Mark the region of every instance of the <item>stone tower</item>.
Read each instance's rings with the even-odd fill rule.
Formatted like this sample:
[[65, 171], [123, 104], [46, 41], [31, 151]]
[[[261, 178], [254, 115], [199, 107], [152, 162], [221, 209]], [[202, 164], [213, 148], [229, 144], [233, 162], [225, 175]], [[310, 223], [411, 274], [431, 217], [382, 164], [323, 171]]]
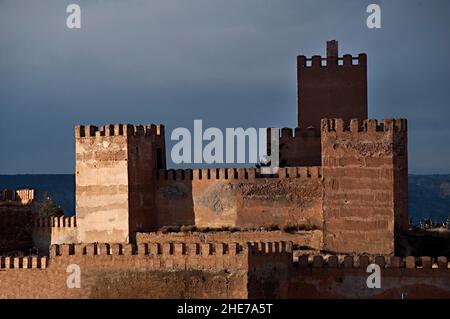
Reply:
[[408, 229], [408, 169], [407, 146], [407, 123], [405, 119], [389, 120], [384, 120], [379, 123], [375, 120], [367, 120], [362, 123], [356, 119], [346, 122], [341, 119], [322, 119], [322, 165], [324, 180], [324, 196], [323, 200], [324, 218], [324, 250], [332, 252], [381, 254], [390, 255], [394, 254], [395, 240], [398, 234]]
[[159, 125], [135, 126], [117, 124], [119, 125], [104, 125], [100, 130], [95, 126], [76, 126], [76, 205], [79, 242], [127, 242], [131, 240], [130, 235], [137, 231], [151, 229], [155, 224], [155, 210], [154, 191], [157, 169], [164, 169], [166, 165], [165, 156], [164, 127]]
[[307, 58], [303, 55], [297, 56], [297, 80], [298, 126], [306, 129], [311, 126], [318, 128], [320, 127], [320, 122], [322, 118], [341, 118], [347, 121], [354, 119], [358, 119], [362, 123], [368, 116], [367, 93], [367, 58], [366, 54], [359, 54], [357, 58], [350, 55], [338, 56], [338, 42], [334, 40], [327, 42], [327, 58], [316, 55], [311, 58]]

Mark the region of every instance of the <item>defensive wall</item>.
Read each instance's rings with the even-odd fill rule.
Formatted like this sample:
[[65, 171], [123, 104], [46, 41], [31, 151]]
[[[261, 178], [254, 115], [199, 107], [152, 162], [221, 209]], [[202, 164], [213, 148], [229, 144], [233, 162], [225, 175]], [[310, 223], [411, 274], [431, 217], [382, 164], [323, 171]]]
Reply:
[[49, 255], [49, 248], [51, 244], [78, 243], [76, 216], [53, 216], [51, 217], [44, 217], [35, 219], [32, 232], [33, 246], [38, 249], [38, 255]]
[[29, 251], [32, 247], [33, 214], [36, 210], [37, 195], [37, 191], [32, 189], [24, 189], [22, 190], [6, 190], [0, 191], [0, 253], [5, 253], [19, 251]]
[[[224, 227], [265, 227], [273, 225], [310, 227], [323, 231], [323, 251], [346, 253], [394, 254], [395, 234], [407, 228], [407, 134], [406, 119], [389, 119], [378, 122], [371, 119], [361, 122], [356, 119], [347, 122], [341, 119], [323, 119], [320, 133], [321, 150], [321, 166], [281, 167], [276, 175], [261, 175], [259, 169], [241, 168], [167, 170], [161, 152], [165, 153], [163, 142], [165, 133], [161, 126], [105, 125], [99, 130], [94, 126], [78, 126], [76, 130], [77, 168], [77, 221], [79, 242], [134, 242], [132, 236], [137, 232], [155, 231], [165, 226], [182, 225], [217, 228]], [[280, 138], [283, 142], [293, 138], [291, 130], [283, 129]]]
[[306, 225], [321, 229], [323, 224], [322, 213], [322, 177], [320, 167], [292, 167], [280, 169], [277, 176], [270, 178], [260, 175], [259, 169], [246, 168], [179, 170], [159, 171], [156, 188], [157, 227], [168, 225], [195, 225], [199, 227], [221, 227], [226, 226], [247, 227], [279, 225], [281, 227], [288, 225]]
[[[51, 245], [50, 257], [0, 257], [0, 298], [262, 298], [427, 298], [431, 297], [450, 298], [450, 265], [446, 257], [405, 257], [327, 255], [301, 256], [297, 262], [292, 262], [292, 244], [284, 242], [234, 243], [158, 243], [128, 244], [83, 244]], [[381, 273], [381, 288], [368, 288], [366, 283], [368, 275], [367, 266], [372, 263], [379, 264]], [[67, 281], [73, 270], [73, 265], [79, 265], [81, 275], [80, 288], [68, 288]]]
[[323, 235], [322, 230], [318, 229], [292, 230], [294, 231], [274, 230], [263, 230], [265, 229], [255, 230], [241, 229], [237, 228], [236, 230], [219, 230], [197, 231], [185, 231], [182, 229], [177, 232], [148, 232], [136, 234], [136, 243], [157, 242], [163, 243], [170, 242], [199, 243], [210, 242], [214, 243], [219, 242], [236, 242], [241, 244], [245, 244], [249, 242], [292, 242], [294, 249], [300, 249], [303, 251], [313, 251], [319, 253], [323, 246]]

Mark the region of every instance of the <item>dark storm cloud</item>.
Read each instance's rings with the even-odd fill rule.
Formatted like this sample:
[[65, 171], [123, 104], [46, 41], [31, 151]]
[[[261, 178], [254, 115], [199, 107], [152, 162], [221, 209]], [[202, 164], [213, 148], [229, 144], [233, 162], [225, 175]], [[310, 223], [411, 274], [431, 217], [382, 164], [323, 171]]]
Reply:
[[[162, 0], [153, 1], [0, 1], [0, 173], [74, 172], [74, 151], [73, 126], [80, 123], [102, 124], [120, 122], [140, 123], [163, 122], [170, 129], [179, 126], [191, 127], [193, 119], [202, 118], [205, 126], [230, 127], [296, 126], [295, 56], [301, 53], [307, 55], [324, 54], [325, 40], [339, 39], [341, 54], [367, 52], [369, 56], [369, 101], [370, 117], [407, 117], [409, 121], [410, 171], [416, 173], [450, 172], [450, 125], [450, 95], [448, 54], [450, 47], [448, 40], [450, 1], [382, 1], [382, 30], [370, 30], [365, 26], [366, 6], [372, 1], [295, 1], [243, 0], [239, 1], [191, 0]], [[80, 3], [82, 11], [82, 30], [69, 30], [65, 25], [67, 5], [72, 2]]]

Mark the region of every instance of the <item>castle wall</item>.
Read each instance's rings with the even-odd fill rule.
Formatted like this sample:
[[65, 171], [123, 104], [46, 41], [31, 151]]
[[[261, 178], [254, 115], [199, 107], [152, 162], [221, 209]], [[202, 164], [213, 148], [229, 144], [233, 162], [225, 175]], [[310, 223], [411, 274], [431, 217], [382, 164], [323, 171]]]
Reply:
[[11, 206], [13, 205], [4, 206], [0, 203], [0, 253], [4, 253], [23, 250], [28, 252], [32, 247], [32, 209], [28, 206]]
[[329, 56], [325, 59], [320, 56], [313, 56], [310, 60], [303, 56], [297, 56], [297, 79], [298, 101], [298, 126], [305, 128], [312, 126], [318, 128], [322, 118], [341, 118], [347, 121], [354, 118], [359, 119], [361, 122], [368, 117], [367, 94], [367, 56], [364, 54], [359, 54], [357, 58], [350, 55], [344, 55], [342, 59], [335, 56]]
[[[235, 244], [198, 244], [170, 243], [164, 244], [150, 243], [137, 246], [125, 244], [53, 245], [50, 258], [24, 257], [9, 258], [2, 257], [0, 264], [0, 284], [2, 288], [0, 298], [244, 298], [248, 297], [246, 272], [248, 260], [248, 247]], [[67, 267], [74, 264], [79, 266], [81, 271], [81, 289], [69, 289], [66, 283], [68, 274]]]
[[266, 178], [259, 175], [257, 169], [214, 169], [192, 170], [160, 171], [157, 183], [156, 195], [158, 216], [158, 226], [173, 225], [195, 225], [199, 227], [220, 227], [224, 226], [253, 227], [277, 225], [281, 226], [290, 225], [308, 225], [321, 228], [323, 223], [322, 212], [322, 180], [320, 168], [316, 167], [294, 167], [280, 169], [277, 178]]
[[[216, 243], [205, 242], [200, 244], [178, 243], [149, 243], [136, 245], [121, 244], [52, 245], [50, 257], [0, 257], [0, 298], [403, 298], [450, 298], [450, 264], [446, 257], [408, 257], [358, 256], [301, 256], [298, 262], [292, 263], [292, 245], [288, 243], [264, 242], [256, 244]], [[381, 273], [381, 288], [368, 288], [366, 282], [368, 277], [367, 266], [372, 263], [379, 264]], [[73, 270], [66, 271], [70, 265], [79, 265], [81, 273], [81, 288], [67, 288], [67, 281]]]
[[25, 189], [21, 190], [4, 190], [0, 192], [0, 253], [6, 253], [16, 251], [29, 251], [32, 247], [32, 224], [33, 216], [36, 210], [37, 196], [37, 191], [32, 189]]
[[[395, 207], [404, 207], [403, 216], [407, 216], [406, 207], [405, 197], [399, 194], [395, 197], [395, 182], [394, 166], [399, 148], [399, 144], [404, 145], [405, 120], [383, 120], [380, 125], [374, 120], [367, 120], [361, 127], [357, 120], [352, 120], [349, 127], [344, 126], [343, 120], [322, 120], [322, 161], [324, 180], [324, 241], [325, 249], [332, 252], [355, 253], [353, 252], [390, 255], [394, 253], [394, 222], [398, 217]], [[407, 183], [407, 176], [401, 182]], [[399, 172], [405, 173], [403, 166]]]
[[[420, 258], [409, 256], [405, 258], [395, 257], [386, 258], [382, 256], [371, 257], [365, 256], [354, 257], [350, 256], [328, 256], [324, 258], [320, 256], [302, 256], [291, 272], [288, 293], [289, 298], [364, 298], [397, 299], [450, 298], [450, 264], [445, 256], [434, 259], [425, 256]], [[371, 273], [367, 273], [367, 265], [375, 263], [380, 266], [381, 288], [367, 288], [367, 278]]]
[[248, 286], [247, 286], [249, 298], [286, 298], [289, 294], [289, 286], [290, 276], [292, 272], [292, 247], [291, 243], [284, 243], [260, 242], [250, 247], [248, 262]]
[[321, 166], [321, 144], [320, 129], [312, 127], [304, 129], [298, 127], [294, 129], [288, 128], [281, 128], [281, 136], [279, 142], [279, 159], [281, 167], [316, 166]]
[[40, 218], [35, 220], [32, 234], [33, 246], [38, 249], [38, 255], [48, 255], [50, 246], [52, 244], [63, 244], [78, 243], [76, 217], [74, 216], [69, 217], [65, 216], [59, 216], [57, 217]]
[[290, 233], [281, 230], [277, 231], [241, 231], [220, 231], [198, 232], [172, 232], [168, 233], [156, 232], [136, 233], [136, 243], [161, 242], [159, 243], [174, 242], [194, 243], [209, 242], [237, 242], [244, 245], [248, 242], [292, 242], [295, 246], [317, 251], [321, 251], [323, 244], [323, 234], [321, 229], [314, 230], [303, 230]]

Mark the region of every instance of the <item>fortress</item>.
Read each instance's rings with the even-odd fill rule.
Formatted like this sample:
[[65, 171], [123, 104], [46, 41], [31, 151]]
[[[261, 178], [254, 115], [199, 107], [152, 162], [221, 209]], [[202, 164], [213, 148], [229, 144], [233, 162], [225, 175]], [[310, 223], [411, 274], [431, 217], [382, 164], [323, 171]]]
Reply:
[[[76, 160], [76, 217], [33, 218], [34, 192], [12, 196], [12, 192], [4, 192], [0, 207], [0, 250], [6, 252], [32, 246], [39, 250], [33, 255], [3, 255], [0, 264], [0, 297], [84, 297], [211, 298], [259, 298], [363, 297], [398, 298], [407, 293], [410, 297], [450, 297], [449, 263], [446, 256], [400, 256], [398, 238], [408, 232], [408, 174], [407, 121], [403, 119], [368, 120], [367, 89], [367, 58], [365, 54], [339, 57], [337, 41], [329, 41], [327, 45], [327, 58], [297, 56], [298, 109], [298, 128], [281, 128], [280, 143], [280, 167], [276, 175], [261, 175], [259, 168], [186, 169], [174, 170], [166, 168], [165, 134], [163, 125], [80, 125], [75, 128]], [[376, 262], [382, 269], [382, 288], [368, 289], [366, 266]], [[71, 289], [66, 286], [66, 267], [75, 263], [81, 267], [81, 288]], [[13, 208], [27, 211], [13, 221], [7, 216]], [[20, 241], [10, 240], [19, 236], [11, 224], [27, 230]], [[22, 243], [14, 248], [13, 242]]]

